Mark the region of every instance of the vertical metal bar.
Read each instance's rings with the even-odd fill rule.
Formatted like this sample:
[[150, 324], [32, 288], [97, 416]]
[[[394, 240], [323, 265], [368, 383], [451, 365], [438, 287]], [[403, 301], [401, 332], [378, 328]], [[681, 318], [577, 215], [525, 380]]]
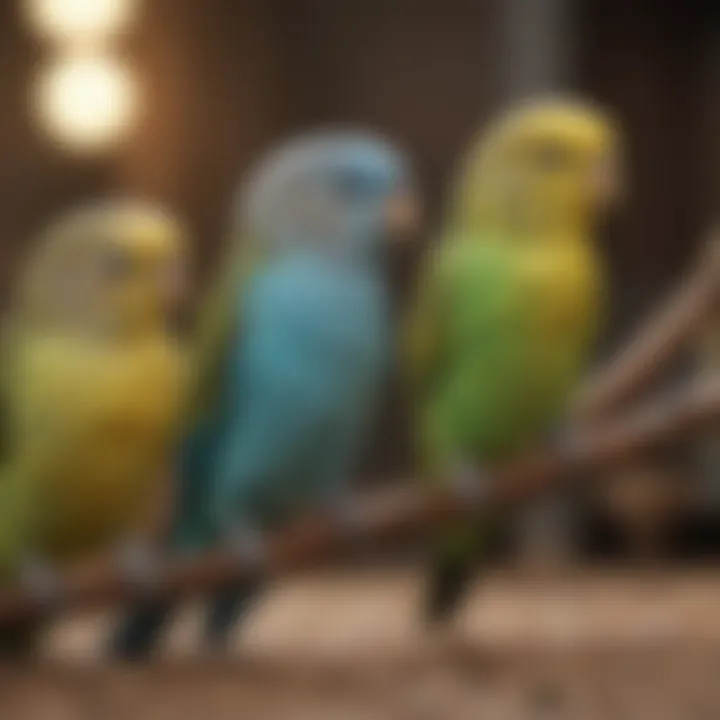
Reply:
[[[541, 94], [565, 92], [572, 87], [576, 32], [576, 0], [499, 0], [501, 34], [499, 72], [500, 93], [504, 103], [511, 103]], [[554, 562], [573, 553], [577, 513], [573, 501], [564, 496], [556, 496], [532, 506], [522, 513], [518, 519], [517, 530], [518, 548], [522, 558], [531, 562]]]
[[[701, 176], [703, 180], [703, 213], [708, 222], [714, 224], [716, 241], [720, 242], [720, 137], [717, 130], [720, 125], [720, 29], [713, 24], [705, 35], [703, 63], [705, 70], [704, 74], [701, 143], [697, 148], [702, 154]], [[700, 440], [699, 449], [701, 471], [698, 502], [704, 507], [710, 507], [717, 511], [720, 507], [720, 435], [714, 433]], [[697, 350], [695, 373], [701, 377], [710, 376], [720, 370], [720, 309], [716, 311], [701, 329]]]
[[572, 86], [576, 35], [576, 0], [499, 0], [500, 19], [502, 36], [499, 81], [503, 100], [514, 100], [539, 93], [564, 91]]

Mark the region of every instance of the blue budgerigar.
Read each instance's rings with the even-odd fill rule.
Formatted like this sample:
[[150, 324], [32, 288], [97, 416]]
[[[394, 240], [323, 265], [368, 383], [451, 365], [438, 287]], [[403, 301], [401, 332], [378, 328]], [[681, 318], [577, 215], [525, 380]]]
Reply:
[[[292, 140], [270, 155], [251, 177], [240, 201], [239, 242], [210, 303], [210, 311], [200, 323], [197, 365], [198, 393], [180, 463], [177, 513], [171, 540], [172, 551], [187, 555], [224, 544], [249, 553], [263, 536], [306, 511], [325, 504], [339, 513], [346, 512], [347, 492], [357, 456], [381, 387], [384, 368], [390, 356], [389, 308], [383, 261], [385, 243], [413, 218], [414, 199], [404, 158], [385, 141], [360, 132], [321, 132]], [[114, 638], [114, 650], [119, 656], [140, 658], [150, 653], [172, 608], [168, 602], [151, 601], [133, 612]], [[235, 622], [250, 607], [262, 585], [260, 578], [228, 586], [211, 599], [205, 629], [207, 643], [223, 647]]]

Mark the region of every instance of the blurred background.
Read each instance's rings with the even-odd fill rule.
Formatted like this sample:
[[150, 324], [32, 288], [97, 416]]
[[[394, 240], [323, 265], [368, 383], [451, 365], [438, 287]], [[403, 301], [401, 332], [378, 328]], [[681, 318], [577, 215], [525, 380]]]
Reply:
[[[421, 243], [397, 262], [394, 282], [400, 311], [423, 248], [432, 241], [449, 173], [473, 134], [509, 101], [548, 91], [575, 91], [604, 105], [619, 119], [626, 137], [627, 193], [624, 211], [601, 235], [611, 279], [611, 318], [597, 351], [600, 365], [679, 280], [720, 207], [720, 3], [643, 0], [0, 0], [0, 302], [5, 297], [17, 265], [39, 228], [68, 206], [116, 193], [166, 202], [192, 229], [199, 295], [222, 250], [234, 186], [249, 166], [285, 135], [319, 124], [350, 123], [386, 132], [412, 155], [427, 199], [428, 220]], [[715, 573], [692, 574], [686, 565], [720, 549], [720, 447], [699, 443], [656, 453], [616, 469], [606, 491], [573, 497], [557, 513], [529, 512], [498, 550], [544, 545], [555, 558], [662, 560], [662, 573], [638, 573], [614, 566], [607, 577], [595, 566], [537, 583], [532, 575], [501, 573], [482, 585], [468, 618], [481, 655], [494, 647], [494, 662], [465, 663], [455, 675], [447, 656], [423, 660], [416, 613], [418, 574], [399, 566], [356, 568], [283, 583], [250, 632], [250, 658], [258, 647], [280, 662], [225, 672], [218, 663], [168, 673], [106, 674], [98, 663], [89, 674], [0, 672], [0, 716], [16, 720], [50, 718], [236, 717], [240, 706], [245, 718], [451, 718], [720, 717], [717, 684], [720, 584]], [[395, 382], [365, 460], [364, 477], [382, 484], [406, 475], [411, 467], [406, 414]], [[51, 657], [96, 657], [107, 630], [84, 617], [61, 623], [50, 639]], [[720, 365], [717, 317], [664, 380], [670, 385]], [[588, 646], [602, 650], [585, 662], [576, 650]], [[679, 573], [665, 572], [679, 555], [686, 563]], [[317, 654], [331, 661], [313, 669]]]
[[[312, 125], [351, 122], [384, 131], [412, 153], [426, 193], [429, 211], [426, 238], [429, 242], [450, 169], [476, 129], [508, 101], [543, 91], [575, 90], [606, 105], [619, 118], [627, 137], [628, 198], [623, 216], [603, 233], [603, 248], [610, 268], [612, 320], [603, 338], [600, 356], [615, 347], [676, 281], [716, 211], [720, 187], [720, 10], [712, 3], [639, 0], [189, 0], [1, 0], [0, 5], [0, 212], [1, 289], [6, 289], [17, 262], [40, 225], [69, 205], [112, 193], [145, 196], [165, 202], [188, 223], [193, 232], [199, 286], [211, 273], [223, 239], [233, 189], [244, 170], [280, 137]], [[639, 527], [631, 546], [646, 547], [647, 526], [686, 507], [694, 529], [702, 524], [676, 481], [648, 485], [644, 477], [669, 476], [701, 475], [700, 484], [711, 482], [691, 451], [681, 457], [644, 459], [626, 472], [641, 479], [582, 513], [580, 533], [605, 550], [617, 544], [618, 528]], [[366, 475], [385, 479], [407, 472], [408, 445], [402, 409], [392, 392], [367, 463]], [[421, 247], [397, 267], [397, 295], [402, 298]], [[703, 524], [699, 546], [712, 546], [714, 521]], [[690, 357], [678, 367], [677, 377], [685, 377], [695, 361]]]

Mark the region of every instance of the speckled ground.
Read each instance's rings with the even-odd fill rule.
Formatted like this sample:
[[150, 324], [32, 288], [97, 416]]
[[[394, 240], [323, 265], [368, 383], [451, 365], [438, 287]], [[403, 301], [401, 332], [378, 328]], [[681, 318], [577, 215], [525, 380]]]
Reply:
[[419, 631], [414, 614], [420, 584], [414, 571], [365, 571], [300, 578], [278, 586], [259, 610], [244, 639], [227, 659], [201, 657], [194, 648], [197, 614], [191, 607], [180, 620], [161, 658], [151, 666], [126, 668], [102, 664], [100, 649], [111, 619], [104, 617], [82, 618], [60, 624], [49, 637], [44, 660], [35, 668], [0, 669], [0, 720], [216, 720], [393, 719], [404, 720], [523, 719], [527, 718], [693, 720], [720, 719], [720, 573], [649, 574], [636, 572], [588, 573], [571, 577], [531, 578], [499, 574], [489, 579], [473, 598], [453, 636], [429, 637]]

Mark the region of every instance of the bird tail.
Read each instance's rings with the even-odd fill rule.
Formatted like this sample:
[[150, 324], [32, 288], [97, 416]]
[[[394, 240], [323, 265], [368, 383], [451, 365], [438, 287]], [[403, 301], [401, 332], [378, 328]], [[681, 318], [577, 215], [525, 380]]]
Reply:
[[444, 531], [435, 542], [431, 558], [425, 598], [424, 619], [428, 626], [450, 623], [456, 616], [459, 608], [475, 578], [480, 572], [480, 567], [487, 558], [487, 544], [488, 528], [483, 524]]
[[[21, 472], [20, 468], [3, 464], [0, 468], [0, 588], [16, 586], [21, 582], [22, 566], [35, 544], [39, 507], [38, 494], [28, 475]], [[39, 639], [42, 623], [35, 619], [0, 626], [0, 659], [14, 660], [27, 658], [33, 655]]]
[[121, 621], [110, 642], [109, 654], [115, 659], [136, 661], [146, 659], [152, 654], [161, 638], [162, 632], [172, 616], [174, 608], [174, 602], [167, 600], [157, 600], [146, 602], [130, 610], [127, 616]]
[[251, 578], [237, 583], [231, 584], [220, 590], [210, 601], [206, 622], [205, 633], [205, 642], [212, 647], [226, 647], [231, 637], [234, 626], [244, 621], [261, 594], [264, 584], [260, 578]]
[[35, 654], [41, 632], [40, 622], [36, 621], [25, 621], [5, 626], [0, 628], [0, 661], [16, 661], [29, 659]]

